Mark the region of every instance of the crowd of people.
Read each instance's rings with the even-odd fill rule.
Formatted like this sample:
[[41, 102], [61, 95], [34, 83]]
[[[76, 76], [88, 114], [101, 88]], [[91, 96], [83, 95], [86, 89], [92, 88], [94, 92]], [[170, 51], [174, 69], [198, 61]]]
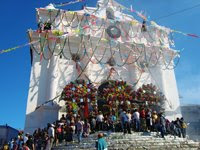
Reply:
[[[46, 128], [42, 129], [39, 128], [31, 135], [27, 133], [20, 132], [17, 138], [11, 140], [8, 144], [4, 146], [4, 149], [17, 150], [50, 150], [52, 147], [64, 142], [68, 144], [75, 142], [81, 143], [82, 138], [86, 138], [91, 134], [97, 132], [105, 131], [116, 132], [122, 132], [125, 134], [130, 134], [133, 132], [161, 132], [160, 136], [164, 138], [165, 135], [169, 134], [185, 138], [186, 136], [186, 132], [187, 124], [185, 123], [183, 118], [178, 118], [174, 121], [170, 121], [164, 117], [164, 113], [158, 113], [149, 109], [144, 109], [124, 110], [120, 109], [119, 112], [111, 111], [110, 114], [105, 115], [100, 111], [95, 112], [91, 112], [87, 120], [83, 115], [74, 113], [69, 111], [66, 115], [63, 114], [61, 118], [52, 124], [48, 123]], [[98, 143], [97, 148], [98, 150]]]

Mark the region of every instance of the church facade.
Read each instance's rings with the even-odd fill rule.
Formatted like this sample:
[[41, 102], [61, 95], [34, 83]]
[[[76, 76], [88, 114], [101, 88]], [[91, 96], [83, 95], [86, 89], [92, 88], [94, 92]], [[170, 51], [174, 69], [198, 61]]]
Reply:
[[135, 89], [139, 88], [144, 84], [154, 84], [165, 96], [165, 102], [164, 104], [166, 117], [171, 120], [181, 116], [179, 97], [176, 82], [173, 66], [175, 66], [174, 60], [179, 56], [176, 50], [170, 49], [173, 42], [169, 37], [170, 33], [170, 29], [157, 25], [154, 21], [147, 25], [145, 17], [141, 23], [129, 15], [122, 13], [124, 7], [112, 0], [99, 0], [97, 4], [97, 8], [87, 7], [79, 11], [68, 11], [57, 9], [52, 5], [46, 7], [37, 9], [38, 30], [29, 30], [28, 34], [30, 41], [37, 41], [31, 45], [32, 62], [30, 82], [26, 113], [25, 131], [32, 133], [35, 129], [45, 127], [47, 123], [51, 123], [57, 120], [60, 116], [65, 103], [59, 100], [64, 87], [69, 83], [78, 79], [83, 79], [92, 83], [98, 88], [105, 80], [119, 80], [125, 81]]

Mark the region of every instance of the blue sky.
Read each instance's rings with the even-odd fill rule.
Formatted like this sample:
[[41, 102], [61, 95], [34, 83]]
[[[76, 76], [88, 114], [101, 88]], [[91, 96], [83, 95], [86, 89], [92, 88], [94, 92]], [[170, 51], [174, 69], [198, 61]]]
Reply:
[[[1, 70], [0, 79], [0, 95], [1, 99], [0, 120], [0, 124], [9, 124], [9, 125], [22, 130], [24, 126], [26, 105], [27, 100], [31, 66], [30, 65], [29, 47], [25, 47], [9, 53], [1, 54], [0, 57], [0, 66]], [[70, 1], [68, 0], [16, 0], [18, 1], [10, 0], [2, 0], [0, 3], [1, 25], [0, 36], [1, 34], [0, 42], [0, 50], [23, 44], [28, 42], [28, 40], [26, 32], [28, 28], [36, 29], [37, 25], [36, 21], [35, 8], [40, 7], [44, 7], [50, 3]], [[200, 90], [200, 68], [199, 70], [200, 63], [199, 59], [200, 53], [199, 47], [200, 39], [177, 34], [174, 37], [176, 44], [176, 49], [180, 50], [184, 49], [181, 55], [180, 62], [175, 70], [179, 92], [182, 98], [180, 100], [182, 104], [199, 104]], [[151, 21], [161, 17], [176, 11], [191, 7], [200, 3], [198, 0], [126, 0], [116, 0], [128, 7], [132, 4], [134, 8], [139, 11], [144, 11]], [[200, 35], [199, 25], [200, 7], [197, 7], [188, 11], [158, 20], [156, 20], [158, 24], [187, 33], [193, 33]], [[86, 0], [88, 6], [95, 5], [96, 0]], [[69, 6], [77, 9], [81, 8], [81, 4]], [[62, 7], [64, 9], [70, 7]]]

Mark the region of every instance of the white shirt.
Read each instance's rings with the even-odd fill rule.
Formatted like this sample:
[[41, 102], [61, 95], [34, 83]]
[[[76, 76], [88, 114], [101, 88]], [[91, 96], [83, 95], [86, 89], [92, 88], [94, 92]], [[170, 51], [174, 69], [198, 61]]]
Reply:
[[28, 139], [27, 135], [26, 137], [25, 135], [23, 139], [24, 141], [24, 143], [26, 143]]
[[49, 136], [54, 138], [55, 136], [54, 128], [52, 127], [51, 126], [48, 130], [48, 134]]
[[131, 114], [129, 113], [126, 114], [128, 118], [129, 123], [130, 121], [131, 123]]
[[139, 111], [138, 113], [137, 111], [133, 113], [133, 115], [134, 119], [139, 120], [140, 118], [140, 116]]
[[98, 115], [96, 120], [99, 122], [103, 122], [104, 117], [102, 116], [104, 115], [100, 114]]

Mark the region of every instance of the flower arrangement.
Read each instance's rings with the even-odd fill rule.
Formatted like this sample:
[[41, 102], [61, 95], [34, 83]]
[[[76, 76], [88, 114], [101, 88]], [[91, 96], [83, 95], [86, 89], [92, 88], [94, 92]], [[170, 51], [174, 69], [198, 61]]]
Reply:
[[99, 98], [107, 101], [108, 105], [112, 105], [113, 106], [118, 105], [125, 102], [126, 101], [130, 103], [131, 100], [132, 102], [132, 94], [131, 96], [132, 91], [132, 87], [128, 85], [125, 81], [118, 81], [110, 80], [101, 85], [104, 85], [101, 90], [99, 90], [98, 94]]
[[155, 85], [151, 84], [146, 84], [148, 85], [142, 85], [142, 87], [140, 87], [136, 92], [135, 90], [132, 94], [133, 99], [140, 101], [146, 102], [150, 104], [157, 104], [162, 100], [164, 95], [157, 89]]
[[73, 82], [71, 82], [65, 86], [61, 95], [61, 99], [66, 101], [77, 102], [75, 103], [90, 102], [95, 102], [96, 97], [96, 93], [97, 89], [94, 87], [92, 83], [88, 82], [87, 82], [84, 80], [77, 80]]

